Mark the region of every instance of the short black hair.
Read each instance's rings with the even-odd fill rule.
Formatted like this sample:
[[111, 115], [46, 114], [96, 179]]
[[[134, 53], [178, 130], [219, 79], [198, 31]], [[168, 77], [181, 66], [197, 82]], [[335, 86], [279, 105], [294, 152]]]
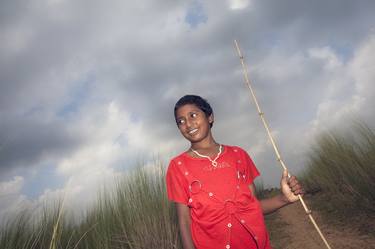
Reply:
[[[197, 95], [186, 95], [182, 97], [176, 102], [174, 109], [174, 114], [176, 122], [177, 124], [177, 110], [181, 107], [187, 104], [193, 104], [195, 105], [201, 110], [205, 113], [206, 117], [209, 117], [212, 113], [213, 115], [213, 111], [210, 105], [207, 100]], [[210, 123], [210, 127], [212, 127], [213, 123]]]

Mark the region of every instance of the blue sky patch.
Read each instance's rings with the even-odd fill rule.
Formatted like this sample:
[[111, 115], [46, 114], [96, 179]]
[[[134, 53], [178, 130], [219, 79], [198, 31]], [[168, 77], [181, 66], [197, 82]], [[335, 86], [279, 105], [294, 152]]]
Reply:
[[185, 18], [185, 22], [189, 24], [192, 28], [196, 28], [199, 24], [207, 22], [208, 18], [204, 10], [202, 3], [198, 1], [194, 1], [188, 8]]
[[66, 179], [57, 173], [55, 165], [45, 165], [47, 166], [40, 167], [36, 173], [31, 176], [30, 175], [24, 176], [25, 182], [21, 193], [25, 194], [28, 198], [34, 199], [38, 198], [42, 194], [43, 194], [46, 189], [54, 190], [59, 188], [63, 188]]
[[90, 88], [91, 84], [94, 80], [94, 78], [93, 77], [89, 75], [86, 79], [80, 82], [77, 82], [76, 84], [68, 93], [67, 99], [64, 105], [57, 111], [57, 115], [61, 117], [63, 117], [76, 112], [80, 109], [79, 108], [83, 103], [89, 95]]

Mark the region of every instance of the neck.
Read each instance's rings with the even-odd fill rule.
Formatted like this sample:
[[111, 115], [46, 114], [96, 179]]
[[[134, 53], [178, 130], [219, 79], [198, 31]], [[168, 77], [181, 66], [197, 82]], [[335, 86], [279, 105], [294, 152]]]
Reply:
[[199, 142], [193, 143], [191, 143], [191, 148], [195, 150], [207, 150], [212, 148], [218, 146], [218, 143], [212, 138], [214, 137], [210, 137], [207, 139]]

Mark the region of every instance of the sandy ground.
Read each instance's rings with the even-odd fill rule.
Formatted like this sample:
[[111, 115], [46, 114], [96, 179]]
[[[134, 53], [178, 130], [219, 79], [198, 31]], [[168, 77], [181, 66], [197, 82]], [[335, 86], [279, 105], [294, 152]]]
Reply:
[[[286, 229], [282, 233], [288, 236], [278, 236], [277, 241], [273, 241], [274, 249], [298, 249], [302, 248], [307, 249], [322, 249], [327, 248], [307, 216], [301, 204], [298, 202], [279, 210], [274, 219], [274, 223], [282, 224], [282, 229]], [[324, 222], [317, 212], [313, 212], [312, 214], [332, 249], [375, 249], [375, 236], [364, 235], [359, 233], [357, 229], [346, 226], [334, 226]]]

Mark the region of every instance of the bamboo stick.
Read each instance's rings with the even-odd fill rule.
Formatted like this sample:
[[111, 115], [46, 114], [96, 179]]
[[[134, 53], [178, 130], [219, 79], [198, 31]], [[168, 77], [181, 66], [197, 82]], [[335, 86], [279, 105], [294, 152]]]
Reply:
[[[277, 146], [272, 136], [270, 131], [269, 126], [264, 116], [264, 114], [261, 110], [256, 97], [248, 76], [248, 72], [247, 67], [245, 63], [244, 58], [239, 47], [238, 41], [234, 40], [235, 46], [242, 65], [245, 82], [249, 89], [251, 93], [252, 98], [256, 106], [259, 115], [265, 128], [268, 135], [270, 141], [273, 147], [278, 161], [284, 170], [288, 170], [283, 160], [282, 159]], [[319, 235], [328, 249], [332, 249], [331, 248], [312, 215], [310, 208], [309, 210], [301, 195], [299, 193], [298, 197], [304, 209], [306, 214], [307, 214]], [[289, 170], [288, 172], [288, 177], [290, 177]]]

